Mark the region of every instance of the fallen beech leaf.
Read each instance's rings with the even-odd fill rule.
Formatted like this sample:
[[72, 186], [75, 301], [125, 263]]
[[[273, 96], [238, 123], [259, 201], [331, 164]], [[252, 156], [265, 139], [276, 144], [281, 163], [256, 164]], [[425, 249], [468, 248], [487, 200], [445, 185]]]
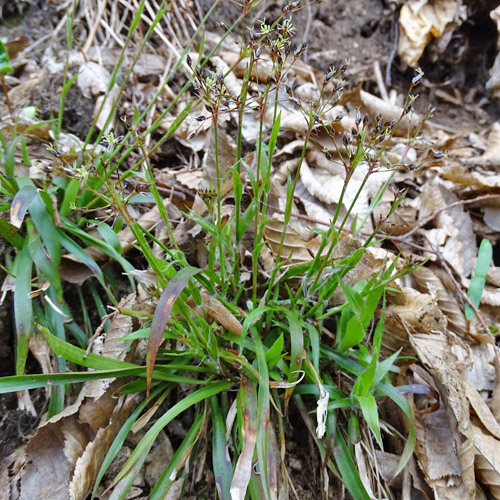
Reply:
[[386, 310], [386, 317], [384, 329], [383, 346], [390, 352], [394, 352], [403, 347], [403, 352], [408, 354], [412, 352], [411, 345], [408, 336], [408, 332], [416, 332], [424, 334], [430, 334], [433, 332], [445, 331], [447, 324], [447, 319], [443, 314], [437, 302], [431, 295], [421, 293], [412, 288], [403, 287], [403, 294], [395, 297], [398, 303], [391, 303]]
[[447, 327], [462, 338], [465, 334], [467, 326], [463, 311], [453, 293], [454, 290], [448, 290], [440, 279], [433, 270], [433, 267], [423, 266], [413, 272], [412, 276], [416, 283], [419, 290], [428, 294], [437, 301], [440, 310], [444, 315], [447, 321]]
[[470, 194], [480, 191], [482, 195], [486, 192], [498, 193], [498, 188], [500, 188], [500, 174], [490, 171], [475, 171], [459, 165], [453, 164], [453, 165], [442, 168], [440, 172], [443, 178], [450, 180], [456, 183], [469, 188], [468, 190]]
[[222, 303], [217, 298], [213, 297], [203, 288], [201, 292], [203, 307], [208, 316], [212, 318], [232, 333], [239, 336], [241, 335], [242, 328], [241, 324]]
[[441, 36], [448, 24], [454, 22], [459, 25], [466, 12], [461, 1], [453, 0], [437, 0], [433, 1], [421, 0], [409, 0], [407, 3], [403, 4], [400, 11], [399, 20], [400, 33], [398, 50], [401, 57], [409, 66], [415, 67], [423, 52], [426, 46], [433, 37], [437, 38]]
[[[430, 335], [410, 334], [410, 340], [420, 358], [433, 377], [444, 405], [444, 411], [447, 425], [452, 436], [448, 441], [456, 456], [460, 465], [460, 472], [457, 480], [450, 478], [450, 484], [443, 485], [445, 498], [474, 498], [475, 485], [474, 472], [474, 454], [470, 418], [469, 405], [465, 395], [465, 382], [458, 369], [459, 364], [455, 352], [463, 342], [450, 332]], [[448, 490], [451, 483], [459, 489]], [[426, 439], [426, 446], [432, 446], [429, 439]], [[454, 496], [448, 496], [449, 491], [453, 491]], [[437, 463], [432, 467], [438, 467]], [[436, 437], [436, 439], [447, 439]]]
[[183, 290], [191, 277], [201, 271], [200, 269], [188, 266], [183, 268], [173, 277], [165, 288], [158, 302], [152, 321], [148, 343], [146, 359], [147, 369], [147, 397], [149, 397], [150, 388], [152, 379], [153, 370], [158, 350], [162, 342], [163, 337], [163, 333], [171, 313], [174, 303]]
[[473, 438], [476, 451], [475, 465], [477, 473], [481, 481], [490, 488], [491, 494], [498, 500], [500, 499], [500, 441], [492, 436], [485, 434], [479, 426], [472, 425]]
[[464, 379], [465, 388], [467, 397], [471, 405], [477, 416], [486, 429], [496, 438], [500, 440], [500, 426], [490, 409], [480, 395], [476, 388], [468, 381]]
[[[287, 227], [280, 256], [280, 261], [289, 261], [293, 264], [311, 261], [312, 257], [311, 253], [307, 250], [305, 242], [293, 228]], [[275, 259], [278, 255], [284, 227], [284, 222], [275, 219], [268, 221], [264, 230], [264, 239], [268, 244]]]
[[[495, 122], [491, 127], [489, 135], [488, 134], [487, 148], [481, 158], [486, 159], [490, 159], [490, 158], [494, 159], [500, 156], [500, 122]], [[499, 11], [500, 14], [500, 8]]]
[[[471, 216], [459, 205], [442, 211], [435, 218], [435, 228], [427, 230], [420, 230], [434, 247], [438, 249], [443, 257], [454, 269], [459, 275], [467, 277], [471, 275], [474, 268], [477, 252], [476, 236], [473, 230]], [[421, 200], [420, 217], [425, 218], [440, 209], [458, 201], [457, 196], [445, 186], [442, 180], [435, 178], [432, 183], [424, 186], [420, 199]]]

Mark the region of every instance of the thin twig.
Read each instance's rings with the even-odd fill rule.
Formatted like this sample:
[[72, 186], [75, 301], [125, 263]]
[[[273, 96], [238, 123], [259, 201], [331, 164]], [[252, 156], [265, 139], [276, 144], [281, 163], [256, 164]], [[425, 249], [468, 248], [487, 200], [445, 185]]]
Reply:
[[116, 310], [104, 316], [101, 323], [97, 328], [95, 332], [91, 338], [89, 339], [87, 348], [83, 356], [84, 359], [87, 358], [91, 350], [92, 346], [94, 342], [101, 334], [108, 320], [109, 320], [115, 317], [118, 313]]
[[379, 90], [381, 98], [386, 102], [390, 102], [389, 96], [385, 85], [384, 82], [380, 66], [380, 62], [376, 59], [373, 64], [373, 67], [376, 80]]
[[451, 208], [462, 205], [470, 204], [487, 199], [498, 198], [500, 197], [500, 194], [487, 194], [468, 200], [460, 200], [437, 210], [432, 214], [423, 220], [418, 223], [413, 229], [403, 235], [402, 234], [402, 238], [406, 238], [411, 235], [431, 221], [438, 215], [442, 212]]

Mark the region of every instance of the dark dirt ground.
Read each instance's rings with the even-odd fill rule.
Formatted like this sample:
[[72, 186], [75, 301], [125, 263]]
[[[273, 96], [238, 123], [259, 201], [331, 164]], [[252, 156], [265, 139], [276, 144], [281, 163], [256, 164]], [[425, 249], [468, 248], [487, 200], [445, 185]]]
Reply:
[[[341, 0], [327, 0], [322, 3], [311, 5], [293, 16], [297, 29], [297, 43], [307, 40], [308, 46], [304, 60], [324, 72], [331, 65], [341, 65], [347, 59], [350, 65], [345, 76], [347, 89], [359, 86], [377, 95], [379, 91], [374, 75], [374, 64], [379, 63], [388, 91], [391, 87], [404, 94], [415, 71], [401, 62], [397, 54], [397, 10], [382, 0], [358, 0], [352, 3]], [[500, 3], [499, 1], [475, 2], [476, 14], [455, 32], [444, 53], [437, 54], [437, 43], [430, 43], [420, 63], [425, 75], [419, 90], [422, 96], [418, 105], [425, 109], [429, 104], [436, 108], [434, 121], [452, 128], [476, 129], [485, 127], [500, 117], [500, 105], [485, 89], [489, 68], [493, 63], [498, 30], [487, 14]], [[14, 394], [0, 396], [0, 458], [10, 453], [18, 445], [23, 443], [36, 427], [38, 420], [16, 409], [16, 398]], [[20, 26], [11, 27], [0, 23], [0, 37], [13, 40], [23, 34], [33, 41], [50, 32], [60, 20], [60, 15], [45, 1], [27, 1]], [[317, 498], [315, 492], [320, 484], [320, 478], [316, 476], [317, 464], [312, 463], [312, 443], [304, 436], [304, 441], [291, 443], [289, 451], [296, 459], [290, 466], [295, 474], [294, 480], [300, 499]], [[13, 375], [14, 365], [14, 346], [12, 305], [8, 297], [0, 307], [0, 376]], [[93, 105], [75, 90], [67, 96], [64, 127], [68, 132], [75, 132], [85, 127]], [[42, 119], [58, 113], [59, 95], [52, 90], [58, 87], [57, 82], [48, 81], [34, 91], [32, 104], [39, 108]], [[216, 31], [221, 20], [228, 25], [235, 20], [240, 10], [235, 3], [222, 0], [209, 23], [209, 28]], [[253, 13], [248, 25], [265, 18], [269, 23], [279, 14], [282, 2], [266, 1], [261, 10]], [[4, 16], [16, 9], [8, 2], [2, 2]], [[212, 4], [211, 0], [201, 0], [201, 8], [203, 12]], [[37, 407], [44, 407], [43, 401], [37, 400]], [[59, 36], [64, 45], [64, 29]], [[33, 359], [30, 366], [36, 370]]]

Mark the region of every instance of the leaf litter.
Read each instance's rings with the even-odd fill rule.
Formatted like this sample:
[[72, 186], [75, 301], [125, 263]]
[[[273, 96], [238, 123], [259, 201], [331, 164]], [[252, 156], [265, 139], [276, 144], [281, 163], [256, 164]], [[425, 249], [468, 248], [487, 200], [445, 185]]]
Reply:
[[[500, 211], [500, 181], [497, 158], [499, 122], [492, 124], [488, 133], [452, 131], [429, 121], [421, 131], [421, 146], [405, 142], [404, 135], [419, 122], [418, 114], [408, 115], [401, 124], [402, 137], [388, 138], [385, 154], [397, 170], [382, 170], [373, 175], [358, 199], [354, 195], [370, 166], [362, 162], [353, 175], [353, 191], [342, 194], [339, 187], [345, 175], [343, 162], [331, 162], [323, 152], [328, 139], [316, 124], [306, 148], [297, 191], [301, 196], [293, 200], [292, 221], [286, 225], [283, 216], [287, 177], [294, 174], [309, 122], [293, 100], [278, 104], [282, 114], [281, 141], [272, 163], [276, 176], [275, 199], [269, 202], [261, 273], [270, 272], [277, 257], [289, 266], [311, 261], [318, 252], [320, 237], [309, 228], [324, 229], [337, 209], [348, 218], [334, 258], [341, 260], [360, 244], [358, 223], [366, 217], [368, 224], [362, 231], [382, 225], [388, 244], [379, 247], [380, 254], [358, 267], [351, 284], [373, 276], [398, 253], [426, 264], [396, 284], [388, 299], [383, 345], [386, 356], [399, 350], [420, 360], [420, 365], [409, 358], [400, 376], [402, 385], [426, 386], [433, 397], [407, 393], [416, 427], [415, 462], [409, 465], [415, 488], [432, 492], [433, 498], [480, 498], [475, 489], [485, 485], [496, 499], [500, 497], [498, 382], [500, 362], [494, 338], [485, 326], [500, 327], [500, 290], [499, 267], [492, 263], [485, 275], [485, 288], [471, 321], [464, 319], [467, 290], [474, 271], [479, 241], [487, 237], [497, 249]], [[22, 451], [4, 460], [0, 485], [15, 498], [28, 498], [34, 487], [43, 498], [86, 498], [112, 440], [136, 404], [132, 396], [114, 396], [118, 383], [99, 388], [91, 381], [81, 390], [78, 401], [40, 427]], [[200, 217], [210, 217], [206, 194], [217, 180], [214, 163], [213, 134], [209, 121], [197, 122], [195, 108], [174, 132], [175, 168], [157, 163], [158, 175], [170, 193], [164, 204], [179, 219], [178, 232], [190, 232], [185, 244], [199, 249], [205, 230], [181, 215], [190, 208]], [[107, 9], [84, 10], [92, 4], [87, 0], [82, 8], [82, 20], [91, 30], [83, 50], [88, 61], [80, 64], [81, 53], [70, 53], [81, 95], [93, 101], [94, 117], [102, 107], [101, 116], [110, 117], [121, 91], [115, 86], [109, 89], [110, 72], [120, 56], [120, 25], [134, 7], [121, 1], [122, 21]], [[175, 29], [170, 17], [158, 34], [166, 48], [159, 54], [153, 51], [134, 68], [134, 85], [127, 88], [119, 112], [130, 113], [145, 106], [152, 87], [163, 88], [162, 98], [145, 117], [149, 126], [176, 92], [164, 81], [196, 21], [186, 4], [181, 3], [184, 19]], [[465, 20], [466, 10], [460, 1], [408, 2], [401, 7], [399, 54], [408, 65], [415, 67], [431, 37], [445, 39]], [[359, 87], [344, 94], [341, 102], [327, 112], [325, 119], [342, 118], [334, 123], [334, 136], [350, 134], [358, 112], [390, 122], [401, 116], [401, 107]], [[243, 411], [243, 450], [236, 467], [230, 489], [233, 498], [243, 498], [252, 472], [257, 417], [252, 411]], [[381, 472], [387, 450], [372, 449], [374, 445], [366, 431], [354, 450], [362, 480], [373, 497], [379, 498], [373, 483], [391, 475]], [[30, 93], [45, 78], [54, 78], [33, 69], [32, 54], [20, 52], [12, 61], [26, 67], [23, 81], [12, 81], [9, 96], [15, 108], [31, 104]], [[219, 55], [211, 61], [216, 72], [233, 70], [226, 84], [237, 93], [246, 67], [236, 44], [226, 38]], [[298, 99], [306, 102], [318, 95], [323, 74], [302, 61], [289, 72]], [[372, 207], [373, 198], [390, 176], [395, 186], [409, 188], [407, 198], [388, 221]], [[242, 326], [223, 304], [204, 295], [198, 309], [237, 336]], [[230, 169], [234, 162], [230, 119], [222, 136], [223, 203], [229, 207], [232, 202]], [[140, 204], [135, 211], [142, 225], [168, 247], [168, 234], [161, 231], [160, 209]], [[35, 336], [29, 347], [45, 373], [52, 367], [42, 340]], [[243, 137], [249, 142], [255, 141], [259, 123], [257, 112], [246, 115]], [[104, 345], [111, 345], [113, 328], [122, 336], [132, 331], [132, 323], [123, 324], [125, 316], [113, 318]], [[172, 126], [188, 98], [183, 96], [175, 108], [161, 118], [164, 131]], [[36, 128], [26, 136], [39, 146], [53, 139], [53, 131]], [[253, 93], [266, 83], [270, 71], [262, 64], [255, 68]], [[122, 250], [126, 254], [136, 241], [128, 227], [117, 234]], [[64, 62], [60, 54], [48, 52], [46, 68], [53, 73]], [[68, 135], [68, 152], [79, 153], [84, 130], [74, 139]], [[496, 92], [498, 54], [487, 86]], [[23, 215], [14, 204], [10, 222], [19, 228]], [[86, 251], [98, 262], [108, 257], [92, 245]], [[221, 35], [207, 32], [207, 44], [215, 46]], [[242, 385], [253, 400], [255, 389], [247, 379]], [[193, 252], [196, 265], [204, 265], [203, 251]], [[272, 120], [263, 121], [265, 135], [272, 133]], [[248, 150], [247, 162], [251, 169], [257, 153]], [[390, 230], [396, 215], [401, 217], [396, 234]], [[113, 123], [106, 120], [96, 125], [103, 131]], [[127, 53], [124, 69], [129, 68], [133, 53]], [[154, 12], [143, 14], [146, 26]], [[187, 79], [191, 76], [187, 67], [180, 67]], [[188, 194], [174, 201], [175, 192]], [[391, 449], [397, 463], [397, 446]], [[107, 355], [116, 360], [120, 351]], [[88, 277], [84, 274], [75, 282], [82, 282]], [[55, 482], [52, 470], [60, 474]], [[156, 140], [148, 135], [150, 146]], [[490, 14], [497, 21], [496, 10]]]

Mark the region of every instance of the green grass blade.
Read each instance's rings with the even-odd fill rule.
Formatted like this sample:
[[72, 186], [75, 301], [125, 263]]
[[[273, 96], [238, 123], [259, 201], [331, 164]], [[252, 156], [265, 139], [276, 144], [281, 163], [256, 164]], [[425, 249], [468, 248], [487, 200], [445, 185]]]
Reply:
[[10, 376], [0, 378], [0, 394], [11, 392], [52, 386], [56, 385], [80, 383], [95, 380], [110, 378], [126, 377], [134, 375], [145, 374], [144, 367], [137, 367], [108, 370], [99, 370], [87, 372], [71, 372], [65, 373], [43, 374]]
[[[92, 493], [91, 500], [95, 498], [96, 493], [102, 479], [107, 470], [120, 450], [124, 442], [132, 427], [148, 403], [148, 400], [143, 400], [132, 413], [127, 420], [122, 426], [117, 434], [104, 459], [97, 475]], [[170, 392], [173, 387], [173, 384], [168, 387], [162, 386], [154, 390], [150, 396], [153, 400], [161, 391], [166, 392]]]
[[116, 481], [118, 481], [131, 471], [131, 470], [149, 451], [158, 435], [168, 423], [188, 408], [195, 404], [223, 391], [227, 390], [231, 387], [232, 383], [223, 381], [214, 382], [193, 392], [181, 400], [166, 412], [163, 416], [159, 418], [139, 443], [125, 464], [122, 470], [117, 476]]
[[14, 312], [16, 331], [17, 346], [16, 353], [16, 374], [19, 375], [23, 374], [29, 348], [29, 341], [32, 330], [32, 318], [33, 314], [32, 307], [32, 301], [28, 294], [31, 292], [31, 278], [33, 262], [29, 253], [28, 243], [26, 243], [16, 258], [15, 264], [16, 276], [14, 295]]
[[230, 488], [233, 475], [233, 469], [229, 454], [228, 445], [226, 438], [225, 426], [223, 417], [220, 408], [217, 396], [210, 397], [210, 405], [212, 416], [213, 435], [212, 438], [212, 456], [214, 476], [220, 500], [231, 500]]
[[200, 413], [188, 430], [184, 439], [172, 458], [151, 492], [149, 498], [151, 500], [164, 500], [176, 478], [176, 474], [174, 474], [186, 455], [194, 445], [199, 437], [200, 430], [206, 416], [204, 413]]
[[337, 429], [335, 438], [334, 455], [335, 459], [344, 483], [346, 487], [355, 500], [370, 500], [370, 497], [366, 491], [350, 453], [349, 449], [339, 429]]
[[[481, 243], [479, 250], [475, 268], [475, 273], [470, 282], [467, 295], [476, 308], [479, 306], [481, 297], [486, 281], [486, 276], [493, 257], [493, 247], [488, 239], [484, 238]], [[475, 310], [467, 303], [465, 306], [465, 316], [468, 322], [475, 316]]]

